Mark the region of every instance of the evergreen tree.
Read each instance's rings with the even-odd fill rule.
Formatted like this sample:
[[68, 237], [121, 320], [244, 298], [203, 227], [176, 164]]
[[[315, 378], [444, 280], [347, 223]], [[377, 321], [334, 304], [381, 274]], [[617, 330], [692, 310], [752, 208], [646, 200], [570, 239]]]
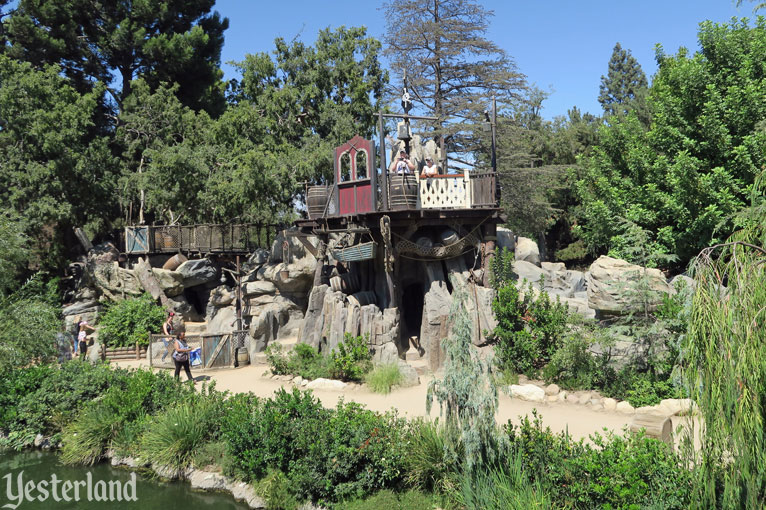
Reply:
[[622, 48], [620, 44], [616, 43], [609, 63], [607, 76], [601, 76], [600, 93], [598, 99], [607, 115], [624, 115], [631, 111], [635, 111], [637, 115], [644, 125], [648, 125], [649, 119], [649, 114], [646, 102], [648, 91], [648, 84], [646, 76], [637, 60], [632, 55], [630, 51]]
[[224, 85], [221, 80], [220, 59], [224, 31], [228, 26], [228, 20], [211, 11], [215, 0], [190, 0], [183, 2], [168, 0], [120, 0], [109, 2], [94, 0], [21, 0], [7, 25], [7, 35], [11, 44], [7, 51], [12, 57], [30, 62], [39, 67], [46, 64], [58, 64], [81, 92], [87, 92], [96, 80], [109, 84], [115, 83], [119, 90], [109, 89], [120, 108], [122, 103], [130, 94], [132, 81], [140, 76], [155, 89], [161, 82], [179, 83], [178, 95], [186, 106], [218, 113], [224, 108]]
[[[502, 49], [485, 37], [492, 13], [477, 3], [464, 0], [391, 0], [382, 6], [387, 20], [384, 54], [388, 57], [397, 77], [396, 88], [405, 73], [413, 102], [425, 112], [439, 118], [444, 127], [433, 131], [435, 137], [443, 137], [448, 151], [453, 154], [470, 153], [480, 148], [478, 135], [472, 131], [476, 122], [483, 120], [483, 112], [488, 107], [492, 94], [497, 96], [499, 110], [504, 111], [510, 109], [525, 88], [525, 77], [518, 71], [514, 62]], [[398, 98], [399, 89], [392, 94]]]

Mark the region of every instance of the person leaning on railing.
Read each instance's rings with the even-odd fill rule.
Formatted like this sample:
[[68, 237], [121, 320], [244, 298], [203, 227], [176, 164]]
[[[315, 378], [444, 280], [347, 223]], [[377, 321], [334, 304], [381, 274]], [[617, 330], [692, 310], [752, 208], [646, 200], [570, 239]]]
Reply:
[[426, 157], [424, 166], [419, 177], [423, 179], [436, 176], [440, 173], [440, 167], [437, 165], [435, 165], [433, 159], [430, 157]]

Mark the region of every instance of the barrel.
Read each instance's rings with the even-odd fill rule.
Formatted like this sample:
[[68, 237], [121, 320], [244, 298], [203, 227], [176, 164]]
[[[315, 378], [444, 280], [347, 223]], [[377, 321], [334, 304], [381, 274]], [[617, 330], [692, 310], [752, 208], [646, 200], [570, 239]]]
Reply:
[[309, 218], [312, 219], [318, 218], [323, 216], [329, 195], [329, 187], [324, 185], [312, 186], [308, 188], [307, 197], [307, 206]]
[[421, 247], [427, 249], [433, 247], [433, 242], [429, 237], [423, 236], [419, 238], [418, 238], [415, 243], [416, 244]]
[[376, 300], [375, 292], [369, 291], [362, 291], [349, 296], [348, 295], [348, 300], [351, 305], [356, 306], [363, 306], [371, 304], [375, 304]]
[[244, 348], [238, 348], [237, 351], [237, 361], [240, 366], [250, 364], [250, 360], [248, 351]]
[[332, 291], [341, 291], [346, 294], [353, 294], [359, 289], [359, 279], [355, 273], [346, 273], [330, 278], [330, 283]]
[[169, 258], [162, 267], [162, 269], [169, 270], [173, 271], [173, 270], [177, 269], [180, 265], [188, 260], [184, 255], [179, 253]]
[[399, 175], [389, 175], [390, 185], [389, 201], [391, 210], [399, 210], [416, 209], [418, 196], [418, 186], [416, 176], [408, 174], [403, 174]]
[[440, 233], [440, 239], [443, 245], [447, 246], [451, 245], [455, 243], [459, 240], [458, 234], [454, 230], [450, 229], [446, 229]]

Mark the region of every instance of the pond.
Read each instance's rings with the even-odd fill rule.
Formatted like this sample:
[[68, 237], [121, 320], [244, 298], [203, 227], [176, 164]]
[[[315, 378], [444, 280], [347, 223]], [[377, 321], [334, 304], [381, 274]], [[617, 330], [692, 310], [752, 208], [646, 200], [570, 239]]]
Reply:
[[[236, 502], [228, 493], [195, 492], [187, 482], [162, 482], [144, 477], [126, 469], [116, 469], [105, 463], [89, 467], [75, 467], [62, 465], [54, 453], [34, 450], [20, 452], [0, 451], [0, 508], [13, 510], [50, 509], [68, 509], [87, 510], [96, 509], [187, 510], [206, 508], [221, 510], [246, 510], [248, 505]], [[20, 497], [19, 480], [24, 488]], [[65, 491], [70, 501], [64, 501]], [[75, 496], [79, 496], [79, 501], [74, 500]], [[55, 500], [54, 491], [59, 500]]]

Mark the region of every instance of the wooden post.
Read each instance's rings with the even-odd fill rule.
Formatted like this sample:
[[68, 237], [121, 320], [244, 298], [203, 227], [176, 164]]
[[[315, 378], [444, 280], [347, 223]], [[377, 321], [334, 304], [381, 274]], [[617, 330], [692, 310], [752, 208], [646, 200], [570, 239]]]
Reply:
[[388, 211], [389, 207], [388, 202], [388, 180], [385, 148], [384, 125], [382, 112], [379, 111], [379, 126], [380, 148], [380, 161], [381, 179], [382, 201], [382, 206], [380, 210], [384, 211]]
[[495, 247], [497, 236], [495, 223], [486, 225], [485, 232], [485, 241], [483, 242], [482, 271], [482, 284], [485, 288], [490, 286], [490, 282], [491, 262], [495, 255]]
[[139, 360], [140, 360], [140, 347], [138, 342], [136, 342], [135, 352], [136, 354], [136, 359]]

